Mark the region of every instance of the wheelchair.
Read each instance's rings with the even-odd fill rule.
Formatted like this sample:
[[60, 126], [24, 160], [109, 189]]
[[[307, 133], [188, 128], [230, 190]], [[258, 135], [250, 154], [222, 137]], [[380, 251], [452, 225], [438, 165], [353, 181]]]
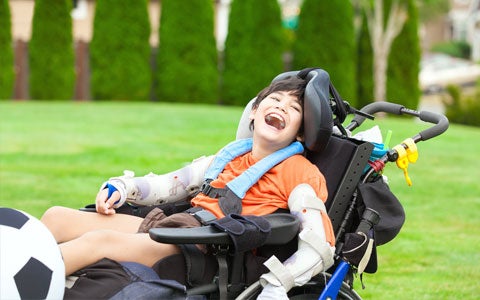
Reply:
[[[326, 179], [329, 195], [326, 206], [335, 234], [336, 243], [335, 264], [327, 271], [316, 275], [305, 285], [293, 288], [287, 293], [290, 299], [361, 299], [353, 288], [354, 275], [359, 269], [359, 257], [368, 256], [361, 267], [366, 273], [375, 273], [377, 268], [375, 247], [393, 239], [399, 232], [404, 220], [404, 212], [400, 203], [382, 180], [382, 171], [386, 163], [396, 162], [399, 167], [405, 170], [409, 162], [415, 162], [417, 153], [416, 143], [438, 136], [447, 130], [449, 124], [446, 116], [426, 111], [416, 111], [397, 104], [385, 102], [374, 102], [357, 111], [344, 101], [332, 85], [326, 72], [317, 68], [281, 73], [274, 80], [293, 75], [305, 76], [309, 81], [305, 93], [304, 106], [306, 157], [320, 169]], [[188, 296], [203, 295], [208, 299], [253, 299], [257, 297], [262, 288], [258, 280], [253, 282], [245, 268], [246, 254], [235, 252], [233, 242], [227, 233], [220, 231], [212, 226], [205, 226], [196, 228], [153, 228], [149, 233], [152, 239], [159, 242], [182, 245], [207, 244], [213, 251], [216, 261], [216, 266], [211, 282], [190, 286], [187, 291]], [[434, 125], [393, 147], [386, 149], [385, 145], [357, 139], [351, 137], [351, 132], [360, 127], [366, 118], [373, 119], [373, 114], [380, 112], [397, 115], [409, 115]], [[263, 247], [278, 249], [296, 240], [296, 236], [300, 229], [299, 221], [292, 215], [287, 213], [276, 213], [264, 217], [271, 223], [271, 233]], [[352, 233], [362, 233], [374, 243], [368, 253], [352, 253], [351, 248]], [[237, 138], [244, 138], [249, 136], [246, 117], [249, 113], [252, 101], [247, 105], [240, 121]], [[197, 267], [195, 261], [186, 261], [187, 269]], [[349, 114], [354, 116], [346, 127], [342, 126]]]
[[[448, 129], [448, 119], [442, 115], [426, 111], [416, 111], [394, 103], [376, 102], [357, 110], [344, 101], [330, 81], [328, 73], [318, 67], [297, 71], [286, 72], [275, 77], [273, 81], [296, 75], [308, 80], [304, 98], [304, 125], [306, 157], [317, 166], [325, 177], [329, 194], [325, 205], [335, 233], [335, 263], [330, 269], [316, 275], [305, 285], [292, 287], [287, 296], [292, 299], [361, 299], [353, 287], [355, 273], [373, 273], [377, 272], [376, 246], [389, 242], [397, 235], [403, 224], [405, 215], [402, 206], [383, 180], [382, 171], [386, 163], [394, 162], [405, 171], [409, 162], [415, 162], [417, 155], [416, 143], [439, 136]], [[296, 251], [297, 236], [301, 228], [299, 220], [292, 214], [285, 212], [263, 216], [270, 223], [271, 231], [264, 245], [254, 251], [236, 252], [234, 243], [227, 233], [209, 225], [193, 228], [150, 228], [149, 235], [153, 240], [162, 243], [179, 245], [183, 253], [165, 258], [153, 267], [161, 277], [178, 281], [187, 287], [187, 296], [192, 298], [217, 299], [255, 299], [263, 289], [258, 278], [262, 272], [269, 271], [249, 262], [260, 256], [266, 260], [271, 254], [283, 261]], [[361, 126], [365, 119], [374, 119], [373, 115], [380, 112], [397, 115], [410, 115], [433, 125], [389, 149], [383, 144], [353, 137], [352, 132]], [[239, 123], [237, 139], [251, 137], [248, 117], [253, 100], [245, 108]], [[161, 208], [172, 213], [183, 211], [190, 206], [187, 202], [170, 204]], [[190, 250], [197, 244], [206, 244], [212, 256], [200, 257]], [[167, 274], [172, 268], [184, 270], [178, 274]], [[342, 125], [350, 114], [352, 119], [348, 125]]]

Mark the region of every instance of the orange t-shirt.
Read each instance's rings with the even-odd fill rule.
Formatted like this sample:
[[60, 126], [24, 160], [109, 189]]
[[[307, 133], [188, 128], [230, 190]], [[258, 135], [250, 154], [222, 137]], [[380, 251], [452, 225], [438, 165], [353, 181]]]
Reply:
[[[309, 184], [317, 192], [317, 196], [325, 202], [327, 198], [327, 193], [325, 179], [316, 166], [300, 155], [295, 155], [288, 158], [272, 168], [261, 177], [247, 192], [242, 202], [242, 215], [264, 215], [272, 213], [278, 209], [288, 209], [288, 198], [292, 190], [298, 185], [302, 183]], [[249, 151], [248, 153], [235, 158], [226, 165], [224, 170], [219, 174], [218, 178], [211, 182], [211, 186], [217, 188], [224, 188], [226, 184], [240, 175], [256, 162]], [[201, 193], [192, 199], [192, 205], [201, 207], [212, 212], [218, 218], [225, 217], [216, 200]]]

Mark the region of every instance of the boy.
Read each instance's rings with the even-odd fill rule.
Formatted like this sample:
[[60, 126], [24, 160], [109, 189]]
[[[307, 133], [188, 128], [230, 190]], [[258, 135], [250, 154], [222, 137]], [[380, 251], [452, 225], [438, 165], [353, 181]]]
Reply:
[[[145, 199], [154, 200], [156, 193], [151, 193], [155, 182], [161, 185], [162, 175], [148, 175], [143, 178], [134, 179], [130, 176], [114, 178], [108, 181], [106, 187], [101, 189], [96, 198], [96, 214], [60, 207], [53, 207], [44, 214], [42, 220], [51, 231], [59, 244], [64, 260], [68, 275], [105, 257], [119, 261], [134, 261], [151, 267], [160, 259], [181, 252], [176, 245], [161, 244], [151, 240], [147, 233], [149, 228], [165, 226], [184, 227], [201, 226], [200, 222], [189, 213], [179, 213], [166, 217], [160, 209], [153, 209], [145, 219], [130, 215], [116, 214], [114, 207], [133, 197], [139, 202]], [[303, 139], [303, 96], [307, 82], [295, 76], [274, 82], [258, 94], [249, 117], [253, 131], [251, 151], [233, 158], [210, 184], [214, 188], [220, 189], [252, 165], [271, 154]], [[321, 206], [327, 198], [325, 179], [318, 169], [303, 156], [296, 154], [287, 158], [269, 170], [249, 189], [241, 200], [241, 214], [265, 215], [280, 209], [288, 209], [292, 191], [299, 186], [304, 187], [295, 193], [303, 197], [308, 197]], [[218, 218], [224, 217], [228, 212], [219, 204], [219, 200], [200, 192], [191, 201], [192, 206], [206, 210]], [[324, 210], [318, 215], [322, 231], [319, 235], [320, 239], [333, 247], [334, 241], [329, 220]], [[197, 172], [204, 173], [210, 158], [190, 168], [174, 174], [176, 178], [187, 172], [193, 173]], [[189, 174], [188, 179], [200, 178]], [[327, 267], [324, 257], [323, 270]], [[149, 183], [148, 189], [142, 185]], [[306, 211], [308, 207], [301, 206]], [[185, 185], [193, 184], [188, 181]], [[268, 283], [273, 280], [267, 278]]]

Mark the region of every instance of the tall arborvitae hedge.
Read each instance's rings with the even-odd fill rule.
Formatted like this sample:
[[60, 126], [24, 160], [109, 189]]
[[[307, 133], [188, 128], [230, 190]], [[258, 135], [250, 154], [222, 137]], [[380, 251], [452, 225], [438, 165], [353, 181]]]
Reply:
[[416, 5], [416, 1], [412, 0], [402, 0], [408, 8], [408, 18], [401, 32], [393, 42], [388, 62], [387, 79], [387, 97], [388, 101], [399, 103], [413, 109], [417, 109], [421, 94], [419, 84], [419, 79], [421, 52], [419, 43], [418, 28], [418, 11]]
[[285, 51], [286, 39], [282, 25], [280, 8], [277, 0], [232, 0], [229, 18], [229, 24], [224, 55], [224, 68], [222, 80], [222, 102], [226, 104], [244, 105], [264, 87], [269, 84], [274, 77], [283, 71], [283, 63], [282, 56]]
[[314, 0], [304, 0], [300, 11], [296, 40], [293, 47], [293, 65], [295, 69], [299, 69], [307, 67], [319, 67], [325, 69], [329, 74], [332, 82], [342, 97], [354, 105], [356, 93], [356, 80], [355, 76], [356, 64], [356, 53], [353, 10], [351, 1], [339, 0], [322, 1]]
[[93, 29], [94, 31], [92, 40], [90, 44], [91, 92], [93, 99], [104, 100], [148, 100], [150, 94], [152, 73], [150, 65], [151, 48], [149, 44], [150, 28], [148, 13], [147, 0], [102, 0], [96, 2], [96, 9]]
[[216, 103], [218, 100], [218, 80], [217, 53], [214, 35], [214, 2], [210, 0], [191, 0], [187, 1], [171, 0], [161, 0], [160, 32], [160, 42], [156, 62], [156, 77], [157, 81], [155, 93], [159, 101]]
[[359, 29], [357, 39], [357, 108], [361, 108], [365, 105], [374, 101], [373, 96], [374, 85], [373, 76], [373, 54], [367, 20], [363, 13], [362, 23]]
[[67, 0], [36, 0], [35, 3], [32, 25], [32, 34], [29, 46], [29, 59], [30, 75], [29, 79], [30, 97], [33, 99], [72, 99], [74, 91], [75, 78], [74, 65], [74, 55], [72, 33], [72, 23], [70, 14], [71, 8], [71, 1]]
[[14, 78], [13, 55], [12, 45], [11, 24], [11, 20], [9, 4], [8, 0], [0, 0], [0, 99], [7, 99], [11, 98], [13, 91]]

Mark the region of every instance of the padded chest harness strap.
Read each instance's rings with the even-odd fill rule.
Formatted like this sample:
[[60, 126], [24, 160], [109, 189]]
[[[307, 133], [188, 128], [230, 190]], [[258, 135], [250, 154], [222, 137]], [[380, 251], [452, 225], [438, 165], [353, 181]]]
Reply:
[[241, 200], [243, 199], [247, 191], [269, 170], [276, 165], [289, 157], [304, 152], [303, 145], [297, 141], [284, 148], [277, 151], [260, 160], [246, 170], [239, 176], [227, 183], [225, 188], [215, 188], [210, 185], [210, 182], [217, 178], [219, 174], [223, 171], [226, 165], [235, 158], [252, 150], [253, 139], [248, 139], [242, 139], [232, 142], [220, 150], [205, 173], [205, 181], [200, 191], [211, 198], [217, 198], [221, 209], [225, 215], [234, 213], [241, 214], [242, 208]]

